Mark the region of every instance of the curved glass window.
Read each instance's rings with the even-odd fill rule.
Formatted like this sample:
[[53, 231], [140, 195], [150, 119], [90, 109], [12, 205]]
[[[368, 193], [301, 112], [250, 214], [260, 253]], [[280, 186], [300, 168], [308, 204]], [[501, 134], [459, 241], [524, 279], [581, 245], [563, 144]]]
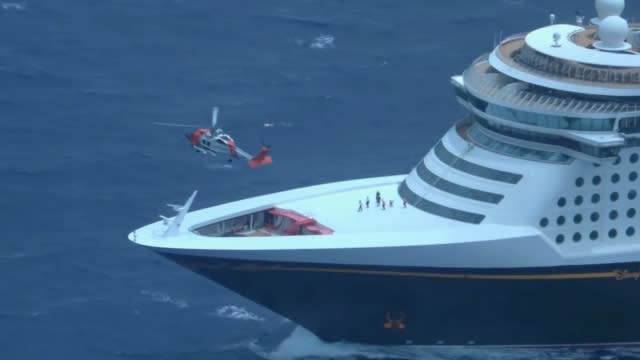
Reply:
[[590, 216], [591, 221], [594, 222], [598, 221], [599, 219], [599, 214], [597, 212], [593, 212]]
[[559, 234], [557, 235], [555, 240], [557, 244], [562, 244], [564, 241], [564, 236], [565, 235]]
[[575, 233], [574, 233], [573, 237], [573, 241], [575, 242], [579, 242], [581, 239], [581, 234], [577, 232]]
[[632, 171], [629, 175], [629, 181], [633, 181], [637, 180], [638, 176], [638, 173], [636, 171]]
[[627, 217], [631, 218], [635, 216], [636, 212], [637, 211], [633, 208], [629, 208], [627, 211]]
[[454, 220], [476, 224], [481, 223], [485, 217], [485, 215], [465, 211], [452, 208], [439, 204], [435, 203], [423, 198], [416, 194], [407, 186], [406, 182], [403, 181], [399, 187], [398, 192], [401, 198], [406, 200], [409, 203], [419, 209], [432, 214]]
[[591, 231], [589, 236], [591, 240], [596, 240], [598, 237], [598, 232], [594, 230], [595, 231]]
[[550, 145], [558, 146], [570, 149], [587, 154], [591, 156], [602, 158], [611, 158], [616, 156], [621, 148], [620, 146], [608, 147], [598, 147], [585, 144], [574, 140], [559, 136], [537, 133], [533, 133], [529, 131], [514, 128], [499, 124], [493, 124], [482, 117], [474, 115], [474, 119], [484, 127], [490, 130], [500, 134], [518, 139]]
[[512, 109], [491, 103], [486, 106], [486, 113], [498, 117], [502, 119], [546, 128], [567, 129], [585, 131], [611, 131], [615, 122], [614, 118], [599, 119], [571, 117], [530, 112]]
[[572, 159], [569, 156], [559, 153], [537, 150], [506, 143], [495, 139], [489, 136], [480, 129], [480, 125], [475, 124], [469, 128], [468, 133], [469, 137], [478, 145], [489, 150], [499, 153], [515, 157], [533, 160], [537, 160], [555, 162], [568, 162]]
[[465, 172], [480, 177], [492, 180], [515, 184], [519, 182], [523, 176], [522, 175], [490, 168], [467, 161], [453, 154], [448, 150], [446, 148], [441, 141], [434, 147], [434, 152], [440, 161], [460, 171]]
[[591, 198], [591, 202], [594, 204], [598, 203], [600, 200], [600, 195], [598, 194], [593, 194]]
[[575, 182], [576, 187], [582, 187], [584, 184], [584, 179], [582, 177], [578, 177]]
[[504, 195], [479, 190], [460, 185], [449, 181], [438, 176], [429, 170], [422, 160], [418, 166], [417, 165], [416, 171], [419, 177], [426, 183], [445, 192], [475, 200], [497, 204], [503, 199]]

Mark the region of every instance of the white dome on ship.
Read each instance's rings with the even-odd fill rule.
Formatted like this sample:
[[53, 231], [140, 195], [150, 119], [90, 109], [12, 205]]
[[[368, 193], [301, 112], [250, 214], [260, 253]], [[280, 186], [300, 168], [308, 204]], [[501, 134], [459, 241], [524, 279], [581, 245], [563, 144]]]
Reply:
[[607, 17], [612, 16], [620, 16], [625, 6], [625, 0], [596, 0], [595, 3], [597, 13], [600, 20], [602, 20]]
[[629, 44], [624, 41], [629, 33], [629, 27], [627, 21], [619, 16], [613, 15], [605, 18], [600, 22], [598, 34], [599, 34], [600, 41], [596, 42], [593, 46], [599, 49], [612, 51], [625, 50], [631, 47]]

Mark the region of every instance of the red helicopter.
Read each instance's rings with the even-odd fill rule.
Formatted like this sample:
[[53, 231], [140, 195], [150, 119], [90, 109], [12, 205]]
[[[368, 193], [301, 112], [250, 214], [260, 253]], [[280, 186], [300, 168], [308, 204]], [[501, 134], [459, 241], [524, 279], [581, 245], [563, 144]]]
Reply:
[[[227, 161], [230, 162], [234, 159], [244, 158], [248, 161], [248, 165], [252, 168], [272, 163], [272, 158], [269, 154], [270, 146], [264, 144], [257, 155], [252, 156], [238, 147], [232, 137], [221, 129], [216, 127], [218, 114], [218, 107], [214, 107], [212, 111], [212, 119], [211, 128], [198, 127], [195, 131], [185, 134], [192, 147], [198, 152], [215, 156], [219, 154], [226, 153], [231, 157]], [[197, 125], [188, 125], [168, 123], [155, 122], [156, 125], [179, 127], [197, 127]]]

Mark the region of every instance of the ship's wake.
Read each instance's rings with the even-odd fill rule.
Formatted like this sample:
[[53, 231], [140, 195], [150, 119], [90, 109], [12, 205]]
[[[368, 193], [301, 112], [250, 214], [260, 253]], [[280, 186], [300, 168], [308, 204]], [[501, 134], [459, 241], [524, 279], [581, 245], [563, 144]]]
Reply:
[[375, 346], [343, 342], [335, 343], [325, 343], [304, 328], [298, 327], [274, 349], [269, 350], [255, 342], [245, 344], [255, 355], [268, 360], [313, 360], [317, 359], [348, 360], [380, 359], [393, 360], [447, 360], [451, 359], [480, 360], [490, 359], [497, 360], [536, 360], [540, 359], [581, 360], [589, 359], [598, 360], [613, 360], [640, 359], [640, 349], [620, 348], [579, 349], [573, 348], [543, 349], [487, 348], [477, 347], [457, 347], [399, 346]]

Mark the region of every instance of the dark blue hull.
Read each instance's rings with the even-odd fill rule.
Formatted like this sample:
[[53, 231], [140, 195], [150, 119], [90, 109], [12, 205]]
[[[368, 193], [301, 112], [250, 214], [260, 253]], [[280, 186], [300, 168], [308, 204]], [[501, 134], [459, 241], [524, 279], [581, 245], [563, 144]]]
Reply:
[[300, 324], [326, 342], [343, 341], [384, 345], [452, 345], [553, 346], [640, 343], [640, 286], [639, 263], [548, 268], [508, 269], [493, 270], [474, 269], [411, 268], [254, 262], [169, 254], [162, 255]]

